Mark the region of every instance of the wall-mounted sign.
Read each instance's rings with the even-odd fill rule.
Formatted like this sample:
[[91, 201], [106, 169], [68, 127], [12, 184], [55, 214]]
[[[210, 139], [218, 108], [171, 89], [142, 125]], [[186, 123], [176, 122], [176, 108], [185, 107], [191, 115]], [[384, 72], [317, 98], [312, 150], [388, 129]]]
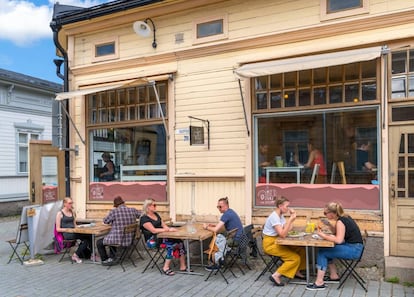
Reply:
[[204, 145], [204, 127], [190, 126], [190, 145]]

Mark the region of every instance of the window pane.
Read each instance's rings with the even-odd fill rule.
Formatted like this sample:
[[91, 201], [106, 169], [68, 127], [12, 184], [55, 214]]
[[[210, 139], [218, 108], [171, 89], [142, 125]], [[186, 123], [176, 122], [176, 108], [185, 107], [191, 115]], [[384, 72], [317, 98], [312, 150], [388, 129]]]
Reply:
[[314, 69], [314, 84], [318, 84], [325, 83], [327, 82], [327, 78], [326, 73], [327, 68], [316, 68], [318, 69]]
[[30, 138], [34, 140], [38, 140], [39, 139], [39, 135], [37, 134], [33, 134], [33, 133], [29, 136], [32, 136]]
[[310, 97], [310, 89], [302, 89], [304, 90], [299, 90], [299, 106], [309, 106], [311, 104]]
[[302, 70], [304, 71], [299, 71], [299, 85], [309, 85], [311, 82], [311, 70]]
[[281, 88], [282, 84], [281, 82], [282, 78], [282, 74], [274, 74], [276, 75], [271, 75], [270, 77], [270, 81], [271, 85], [270, 88], [273, 89], [277, 88]]
[[326, 104], [326, 89], [325, 87], [323, 88], [314, 88], [314, 93], [313, 91], [314, 97], [314, 104], [317, 105]]
[[414, 106], [402, 106], [398, 107], [393, 107], [391, 111], [391, 120], [394, 122], [410, 121], [414, 121]]
[[327, 7], [328, 13], [336, 12], [338, 11], [351, 9], [364, 7], [363, 6], [362, 3], [362, 0], [345, 0], [347, 1], [341, 0], [328, 0], [328, 4]]
[[406, 97], [405, 93], [406, 95], [405, 89], [406, 81], [405, 77], [399, 77], [397, 78], [392, 78], [392, 87], [391, 85], [392, 91], [392, 98], [404, 98]]
[[359, 79], [359, 73], [360, 63], [351, 63], [353, 64], [349, 64], [345, 65], [345, 80], [355, 80]]
[[371, 78], [376, 78], [376, 64], [377, 66], [376, 60], [371, 60], [373, 61], [369, 61], [361, 62], [362, 78], [362, 79]]
[[362, 86], [362, 99], [365, 101], [372, 100], [376, 100], [377, 96], [376, 91], [377, 91], [376, 87], [376, 83], [363, 83]]
[[28, 142], [28, 135], [25, 133], [19, 133], [19, 143], [23, 143], [27, 144]]
[[267, 88], [267, 76], [263, 76], [261, 77], [257, 77], [255, 80], [255, 89], [258, 91], [262, 90], [266, 90]]
[[414, 72], [414, 50], [410, 50], [409, 53], [409, 72]]
[[345, 85], [345, 101], [348, 102], [358, 102], [360, 101], [359, 94], [359, 86], [358, 84], [354, 84], [352, 85]]
[[333, 67], [329, 67], [329, 82], [341, 82], [342, 80], [342, 71], [343, 67], [341, 66], [331, 66]]
[[281, 92], [272, 92], [271, 94], [270, 92], [271, 100], [271, 108], [280, 108], [282, 106], [281, 101]]
[[256, 109], [267, 109], [267, 94], [265, 93], [258, 93], [260, 94], [256, 94], [256, 103], [257, 101]]
[[296, 106], [296, 100], [295, 91], [286, 91], [284, 97], [284, 103], [285, 107], [292, 107]]
[[329, 103], [341, 103], [342, 101], [342, 86], [333, 86], [329, 88]]
[[285, 88], [292, 87], [296, 87], [296, 72], [289, 72], [284, 74], [284, 86]]
[[[127, 126], [122, 128], [102, 129], [91, 130], [89, 134], [90, 168], [91, 175], [90, 180], [96, 182], [101, 181], [105, 182], [116, 181], [120, 181], [123, 177], [127, 176], [129, 181], [152, 181], [151, 176], [156, 180], [163, 180], [161, 178], [166, 175], [166, 167], [160, 167], [156, 170], [150, 169], [144, 170], [132, 169], [129, 171], [120, 172], [120, 165], [166, 165], [166, 136], [163, 124], [155, 124], [157, 125], [133, 126]], [[111, 179], [106, 178], [100, 174], [108, 171], [108, 167], [104, 167], [108, 162], [112, 163], [115, 169]], [[103, 153], [109, 154], [111, 158], [103, 159]], [[147, 175], [147, 179], [142, 177]]]
[[407, 54], [404, 50], [404, 52], [400, 52], [392, 53], [392, 74], [406, 73], [406, 66]]
[[216, 35], [223, 34], [223, 19], [219, 19], [221, 20], [215, 20], [213, 21], [200, 24], [197, 24], [197, 38], [201, 38]]
[[115, 44], [116, 43], [112, 42], [107, 44], [97, 45], [95, 47], [95, 56], [97, 57], [114, 54], [115, 52]]

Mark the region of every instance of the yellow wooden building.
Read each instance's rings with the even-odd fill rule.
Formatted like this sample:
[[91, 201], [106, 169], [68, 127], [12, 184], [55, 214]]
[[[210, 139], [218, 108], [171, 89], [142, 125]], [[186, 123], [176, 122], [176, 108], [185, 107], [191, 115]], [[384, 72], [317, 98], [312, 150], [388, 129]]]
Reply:
[[[262, 224], [272, 210], [272, 198], [276, 195], [286, 195], [299, 213], [298, 228], [309, 217], [316, 222], [323, 215], [322, 209], [328, 201], [339, 201], [369, 235], [383, 237], [386, 276], [401, 275], [402, 279], [413, 280], [414, 194], [414, 1], [410, 0], [306, 0], [288, 1], [174, 0], [156, 1], [133, 0], [111, 2], [89, 8], [81, 8], [56, 4], [51, 25], [58, 54], [62, 59], [66, 92], [56, 95], [70, 114], [66, 178], [79, 215], [92, 218], [102, 217], [112, 206], [112, 198], [117, 194], [139, 209], [146, 197], [155, 197], [163, 215], [179, 222], [193, 218], [200, 221], [217, 220], [219, 213], [216, 208], [217, 199], [226, 195], [244, 223]], [[316, 162], [309, 162], [309, 143], [318, 151]], [[104, 153], [110, 154], [106, 161], [102, 157]]]

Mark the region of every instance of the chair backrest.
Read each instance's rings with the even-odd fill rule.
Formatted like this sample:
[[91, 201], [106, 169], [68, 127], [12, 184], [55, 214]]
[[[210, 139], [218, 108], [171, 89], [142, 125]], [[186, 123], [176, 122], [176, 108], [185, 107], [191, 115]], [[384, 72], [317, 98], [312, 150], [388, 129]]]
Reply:
[[310, 182], [310, 184], [314, 184], [317, 177], [319, 173], [320, 164], [315, 164], [313, 170]]
[[235, 236], [238, 230], [238, 228], [235, 228], [227, 232], [226, 240], [227, 238], [227, 240], [234, 239]]
[[123, 232], [123, 240], [121, 241], [121, 245], [124, 246], [129, 246], [133, 243], [138, 227], [138, 223], [134, 223], [125, 226]]
[[262, 234], [263, 228], [260, 226], [256, 227], [254, 227], [251, 231], [253, 239], [262, 238]]

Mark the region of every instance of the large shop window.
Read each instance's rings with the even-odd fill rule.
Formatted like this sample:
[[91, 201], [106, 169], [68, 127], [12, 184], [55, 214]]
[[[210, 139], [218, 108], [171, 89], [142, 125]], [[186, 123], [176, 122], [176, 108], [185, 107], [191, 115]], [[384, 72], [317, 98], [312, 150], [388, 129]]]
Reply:
[[[341, 201], [346, 207], [364, 209], [378, 209], [379, 205], [377, 164], [379, 159], [378, 112], [378, 107], [371, 106], [363, 109], [359, 108], [295, 113], [288, 115], [259, 115], [255, 117], [255, 123], [257, 127], [256, 166], [257, 195], [255, 204], [266, 206], [270, 197], [279, 194], [290, 196], [297, 206], [310, 207], [323, 207], [325, 203], [331, 200]], [[312, 191], [315, 191], [316, 198], [312, 198]]]
[[[161, 102], [158, 104], [154, 91], [151, 86], [141, 86], [107, 91], [94, 94], [88, 96], [88, 116], [90, 127], [88, 131], [89, 147], [89, 174], [90, 178], [89, 201], [111, 201], [118, 194], [128, 201], [142, 201], [150, 197], [158, 201], [166, 201], [167, 169], [167, 138], [165, 128], [162, 121], [162, 114], [159, 109], [160, 105], [166, 115], [166, 83], [158, 83], [156, 89]], [[109, 122], [117, 126], [106, 127], [101, 125]]]

